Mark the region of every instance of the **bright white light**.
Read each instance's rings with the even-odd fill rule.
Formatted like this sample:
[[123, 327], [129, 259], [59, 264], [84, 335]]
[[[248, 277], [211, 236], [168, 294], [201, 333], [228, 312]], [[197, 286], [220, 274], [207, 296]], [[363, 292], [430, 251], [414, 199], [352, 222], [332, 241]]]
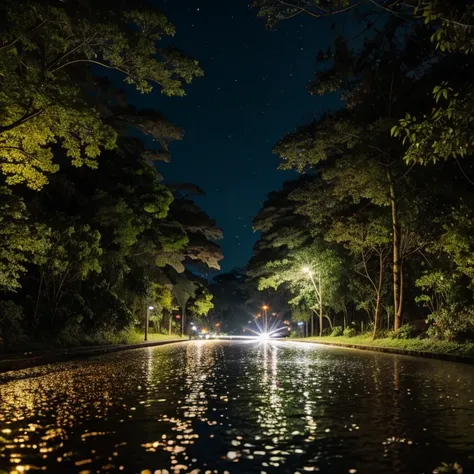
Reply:
[[149, 306], [148, 308], [149, 310], [153, 310], [155, 308], [153, 306]]
[[306, 275], [312, 276], [313, 274], [313, 272], [310, 267], [306, 266], [305, 265], [302, 269], [303, 273], [308, 274]]
[[266, 341], [270, 339], [270, 335], [267, 333], [261, 333], [259, 336], [260, 341]]

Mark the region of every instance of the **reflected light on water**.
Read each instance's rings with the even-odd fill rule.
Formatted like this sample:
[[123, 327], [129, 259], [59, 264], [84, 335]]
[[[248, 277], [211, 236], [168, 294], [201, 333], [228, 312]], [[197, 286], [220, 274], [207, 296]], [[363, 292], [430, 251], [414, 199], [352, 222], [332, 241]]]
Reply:
[[472, 367], [431, 361], [274, 341], [259, 342], [255, 339], [247, 342], [197, 341], [184, 344], [138, 350], [0, 375], [0, 472], [17, 473], [37, 470], [50, 473], [89, 473], [104, 472], [190, 474], [236, 474], [320, 471], [325, 472], [392, 473], [431, 472], [443, 461], [467, 462], [474, 445], [474, 371]]

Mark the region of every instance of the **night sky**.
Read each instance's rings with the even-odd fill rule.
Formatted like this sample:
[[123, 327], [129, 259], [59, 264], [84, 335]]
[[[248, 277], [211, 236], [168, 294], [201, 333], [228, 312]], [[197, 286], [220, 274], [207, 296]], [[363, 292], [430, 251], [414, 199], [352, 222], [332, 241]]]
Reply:
[[133, 98], [138, 107], [158, 108], [169, 120], [184, 128], [185, 138], [171, 147], [172, 163], [158, 165], [167, 182], [193, 182], [206, 190], [206, 196], [195, 200], [214, 219], [225, 234], [221, 243], [225, 258], [221, 263], [223, 271], [244, 266], [251, 256], [253, 244], [258, 236], [252, 229], [251, 221], [262, 205], [268, 192], [278, 189], [284, 181], [293, 177], [293, 173], [277, 171], [279, 160], [272, 152], [273, 145], [298, 124], [305, 122], [338, 105], [338, 96], [311, 97], [305, 89], [316, 69], [315, 54], [327, 46], [335, 36], [328, 21], [316, 21], [302, 15], [281, 25], [277, 31], [268, 31], [247, 2], [239, 0], [153, 0], [154, 4], [167, 15], [177, 28], [177, 35], [172, 42], [199, 61], [206, 75], [188, 86], [186, 98], [165, 98], [156, 91], [149, 95]]

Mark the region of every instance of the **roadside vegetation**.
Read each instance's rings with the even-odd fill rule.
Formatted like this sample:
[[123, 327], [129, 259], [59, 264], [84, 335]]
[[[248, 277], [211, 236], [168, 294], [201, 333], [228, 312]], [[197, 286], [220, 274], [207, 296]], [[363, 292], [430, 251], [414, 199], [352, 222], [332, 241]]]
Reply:
[[[284, 184], [282, 189], [271, 193], [254, 220], [254, 229], [261, 233], [246, 271], [250, 282], [269, 295], [266, 300], [271, 304], [274, 297], [287, 303], [275, 310], [291, 321], [298, 337], [327, 336], [328, 340], [352, 342], [435, 351], [471, 354], [474, 335], [474, 78], [474, 49], [473, 2], [427, 0], [419, 2], [340, 1], [322, 2], [310, 0], [286, 3], [275, 0], [254, 0], [254, 5], [269, 27], [278, 28], [283, 21], [290, 27], [294, 17], [308, 16], [316, 23], [329, 16], [334, 21], [335, 39], [329, 48], [318, 53], [314, 78], [308, 84], [308, 92], [313, 95], [340, 94], [342, 105], [338, 110], [327, 111], [290, 131], [273, 147], [282, 169], [298, 172], [300, 176]], [[351, 13], [358, 19], [363, 41], [356, 41], [337, 31]]]
[[183, 137], [183, 129], [169, 121], [157, 110], [138, 109], [128, 101], [130, 94], [157, 92], [170, 97], [185, 95], [188, 85], [204, 74], [198, 62], [172, 45], [175, 28], [164, 15], [144, 2], [123, 0], [119, 4], [106, 0], [94, 3], [74, 1], [5, 0], [0, 7], [1, 26], [0, 31], [0, 142], [0, 348], [28, 347], [35, 344], [68, 345], [130, 342], [138, 340], [137, 329], [142, 335], [148, 307], [151, 333], [180, 334], [187, 324], [187, 317], [204, 318], [213, 305], [206, 280], [198, 276], [218, 267], [222, 254], [217, 241], [223, 236], [215, 222], [192, 200], [205, 192], [191, 183], [164, 184], [157, 166], [170, 160], [169, 146]]
[[311, 337], [304, 339], [309, 341], [368, 346], [381, 347], [404, 350], [428, 352], [439, 354], [453, 354], [467, 356], [474, 356], [474, 342], [459, 342], [445, 341], [426, 338], [421, 338], [403, 339], [383, 336], [373, 340], [372, 333], [357, 334], [353, 337], [337, 336]]

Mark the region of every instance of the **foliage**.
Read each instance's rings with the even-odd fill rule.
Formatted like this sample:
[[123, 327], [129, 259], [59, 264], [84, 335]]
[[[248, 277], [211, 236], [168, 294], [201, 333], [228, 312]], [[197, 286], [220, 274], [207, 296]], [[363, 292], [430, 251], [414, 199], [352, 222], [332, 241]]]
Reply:
[[15, 195], [8, 189], [0, 186], [0, 290], [16, 291], [21, 287], [20, 278], [27, 270], [27, 263], [41, 264], [47, 259], [46, 254], [50, 251], [52, 243], [51, 238], [51, 232], [47, 225], [32, 221], [29, 217], [25, 203], [23, 199]]
[[[401, 350], [411, 350], [419, 352], [425, 352], [441, 354], [450, 354], [470, 356], [474, 356], [474, 343], [470, 342], [460, 342], [434, 339], [433, 338], [395, 339], [390, 337], [373, 339], [370, 332], [365, 334], [360, 334], [350, 338], [342, 337], [338, 338], [337, 343], [342, 344], [346, 343], [351, 345], [356, 344], [367, 346], [390, 348]], [[335, 342], [333, 338], [329, 337], [322, 338], [316, 337], [309, 340], [329, 342]]]
[[[380, 16], [389, 14], [406, 22], [421, 23], [434, 28], [431, 39], [437, 49], [443, 52], [456, 52], [468, 53], [474, 51], [471, 20], [474, 14], [474, 5], [470, 2], [458, 2], [454, 0], [449, 0], [442, 2], [435, 0], [424, 0], [414, 4], [409, 0], [403, 0], [395, 2], [380, 0], [294, 0], [290, 2], [285, 2], [278, 0], [254, 0], [253, 6], [258, 9], [258, 15], [266, 20], [268, 26], [273, 27], [279, 22], [291, 19], [299, 15], [307, 15], [316, 19], [340, 15], [352, 11], [375, 13]], [[375, 27], [371, 15], [359, 15], [366, 21], [367, 29]]]
[[151, 299], [157, 307], [160, 312], [164, 311], [172, 311], [174, 304], [172, 288], [172, 285], [168, 284], [152, 283], [151, 286]]
[[[170, 216], [169, 211], [173, 197], [169, 189], [157, 182], [157, 176], [148, 162], [124, 153], [110, 153], [97, 170], [77, 169], [67, 164], [54, 176], [41, 194], [33, 194], [24, 210], [32, 221], [48, 230], [41, 236], [47, 239], [43, 253], [37, 252], [32, 258], [25, 249], [25, 274], [20, 274], [18, 298], [24, 308], [25, 324], [29, 331], [47, 334], [63, 345], [76, 340], [87, 341], [88, 337], [106, 331], [118, 333], [128, 326], [142, 323], [145, 307], [152, 303], [156, 310], [153, 314], [157, 328], [169, 327], [169, 321], [175, 308], [190, 303], [197, 312], [204, 313], [212, 306], [211, 298], [202, 285], [192, 282], [197, 279], [188, 271], [179, 274], [162, 257], [172, 252], [183, 252], [182, 265], [187, 265], [191, 262], [207, 262], [204, 256], [198, 255], [195, 261], [186, 256], [190, 242], [185, 226], [179, 223], [180, 216]], [[209, 218], [199, 210], [203, 219], [203, 229], [208, 229]], [[196, 227], [192, 233], [199, 236], [200, 229]], [[185, 302], [181, 297], [190, 289]], [[28, 233], [24, 229], [22, 237], [27, 239]], [[18, 258], [23, 254], [15, 252], [14, 257]], [[208, 241], [203, 234], [202, 243]], [[194, 299], [199, 286], [198, 299]], [[220, 253], [216, 243], [212, 243]]]
[[[0, 119], [0, 286], [6, 298], [21, 306], [23, 327], [33, 340], [44, 338], [65, 344], [127, 340], [144, 318], [144, 308], [153, 303], [158, 329], [175, 326], [172, 313], [181, 301], [181, 288], [197, 288], [196, 277], [186, 269], [192, 264], [205, 271], [210, 267], [218, 268], [222, 254], [216, 242], [222, 235], [213, 220], [180, 191], [163, 184], [154, 162], [170, 160], [169, 144], [182, 138], [184, 132], [156, 110], [139, 110], [128, 103], [126, 91], [115, 88], [120, 78], [143, 94], [156, 87], [167, 96], [183, 96], [186, 83], [203, 74], [198, 63], [173, 47], [167, 39], [176, 32], [164, 15], [140, 2], [106, 0], [93, 6], [85, 2], [41, 2], [36, 0], [6, 1], [1, 5], [0, 54], [0, 107], [3, 113]], [[212, 304], [202, 289], [203, 300], [191, 301], [201, 313]], [[133, 136], [148, 136], [151, 148]]]
[[187, 238], [186, 246], [177, 247], [171, 246], [162, 253], [157, 262], [158, 265], [172, 265], [176, 271], [182, 273], [185, 268], [185, 264], [193, 266], [199, 270], [212, 268], [219, 270], [220, 268], [219, 262], [223, 257], [221, 250], [215, 241], [222, 238], [222, 232], [217, 226], [215, 220], [211, 218], [196, 205], [193, 201], [177, 197], [173, 202], [170, 208], [169, 219], [178, 222], [179, 229], [184, 230]]
[[355, 329], [351, 327], [346, 327], [344, 330], [342, 335], [345, 337], [350, 338], [355, 337], [357, 333]]
[[330, 335], [332, 337], [338, 337], [343, 336], [344, 331], [342, 326], [335, 326], [332, 331]]
[[212, 301], [213, 300], [213, 296], [207, 289], [202, 287], [198, 293], [195, 299], [191, 305], [190, 304], [189, 311], [193, 314], [202, 317], [207, 315], [211, 309], [213, 309], [214, 305]]
[[430, 115], [425, 115], [418, 121], [416, 116], [412, 116], [408, 113], [390, 130], [393, 137], [403, 136], [403, 144], [408, 143], [405, 159], [407, 163], [417, 163], [421, 164], [434, 163], [440, 160], [466, 158], [474, 153], [474, 115], [473, 111], [474, 99], [474, 89], [471, 85], [464, 91], [452, 89], [446, 81], [434, 88], [433, 93], [436, 104]]
[[[259, 279], [259, 289], [273, 288], [278, 289], [281, 285], [285, 285], [293, 296], [290, 304], [298, 305], [302, 302], [306, 303], [310, 308], [319, 309], [321, 305], [330, 307], [337, 302], [338, 274], [342, 271], [341, 262], [335, 253], [328, 250], [321, 251], [320, 246], [315, 245], [289, 251], [287, 258], [268, 262], [265, 266], [270, 275]], [[314, 277], [303, 271], [305, 267], [313, 269]]]
[[26, 338], [23, 325], [24, 319], [22, 308], [10, 300], [5, 301], [0, 301], [0, 346], [12, 347], [25, 342]]
[[431, 323], [428, 332], [428, 336], [438, 339], [452, 341], [456, 340], [462, 342], [467, 339], [474, 340], [474, 306], [467, 306], [461, 302], [455, 303], [447, 304], [428, 316], [428, 321]]
[[413, 324], [408, 323], [401, 326], [397, 332], [392, 334], [393, 339], [394, 338], [405, 339], [415, 338], [418, 334], [418, 332], [416, 328]]
[[447, 304], [452, 304], [456, 298], [456, 282], [452, 275], [449, 275], [439, 270], [435, 271], [425, 272], [415, 283], [416, 286], [421, 289], [424, 293], [416, 298], [415, 300], [427, 307], [432, 314], [437, 312]]
[[174, 35], [175, 29], [162, 14], [135, 2], [122, 1], [120, 7], [108, 1], [88, 6], [82, 2], [53, 3], [34, 0], [9, 0], [2, 3], [0, 14], [2, 18], [2, 28], [0, 32], [0, 75], [2, 79], [2, 89], [0, 93], [0, 107], [2, 111], [0, 122], [0, 171], [6, 175], [7, 184], [24, 183], [33, 189], [41, 189], [47, 182], [47, 175], [60, 169], [53, 157], [58, 144], [75, 166], [97, 167], [97, 160], [102, 150], [115, 147], [117, 133], [103, 114], [103, 110], [91, 91], [98, 88], [97, 78], [92, 74], [93, 67], [105, 71], [115, 70], [127, 82], [143, 93], [150, 92], [155, 84], [165, 94], [171, 96], [184, 96], [183, 85], [203, 74], [197, 63], [174, 48], [157, 48], [163, 37]]
[[303, 303], [298, 304], [300, 305], [294, 306], [293, 304], [291, 311], [291, 316], [293, 321], [298, 322], [305, 322], [305, 323], [309, 322], [311, 310]]
[[451, 463], [443, 462], [441, 465], [433, 470], [433, 474], [463, 474], [464, 471], [462, 466], [458, 463], [457, 462]]
[[[295, 249], [304, 254], [311, 248], [313, 239], [324, 242], [344, 264], [346, 270], [337, 275], [339, 304], [332, 305], [332, 317], [341, 321], [357, 321], [373, 328], [373, 337], [386, 335], [392, 329], [403, 338], [411, 331], [400, 322], [427, 316], [413, 302], [422, 302], [433, 314], [455, 302], [466, 308], [474, 303], [472, 272], [474, 195], [472, 191], [473, 120], [472, 113], [472, 55], [474, 51], [473, 2], [426, 0], [415, 5], [411, 2], [300, 0], [286, 3], [275, 0], [254, 0], [253, 5], [271, 28], [281, 22], [304, 14], [313, 18], [333, 17], [336, 23], [343, 12], [356, 11], [364, 41], [357, 42], [338, 35], [327, 50], [318, 52], [316, 76], [307, 86], [310, 94], [339, 93], [344, 105], [340, 110], [327, 113], [287, 134], [276, 144], [274, 151], [280, 158], [280, 168], [306, 174], [278, 193], [272, 193], [256, 219], [256, 229], [262, 232], [249, 267], [250, 276], [285, 293], [291, 286], [279, 283], [281, 267], [273, 262], [288, 262]], [[415, 165], [419, 163], [437, 165], [421, 169]]]
[[439, 243], [434, 246], [434, 249], [440, 249], [448, 255], [456, 267], [456, 271], [468, 277], [471, 281], [472, 286], [474, 283], [474, 209], [467, 207], [462, 201], [457, 209], [453, 209], [448, 222], [443, 224], [443, 231], [440, 237]]

